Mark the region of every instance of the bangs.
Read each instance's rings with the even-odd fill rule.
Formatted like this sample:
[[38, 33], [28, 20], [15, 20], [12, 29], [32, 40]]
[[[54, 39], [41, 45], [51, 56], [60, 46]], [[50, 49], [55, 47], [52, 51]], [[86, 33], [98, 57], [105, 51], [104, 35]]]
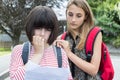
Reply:
[[51, 29], [51, 31], [54, 27], [54, 23], [53, 19], [51, 19], [50, 15], [49, 15], [46, 13], [42, 13], [38, 15], [37, 15], [35, 20], [34, 21], [33, 26], [34, 24], [34, 28], [40, 29], [39, 28]]
[[50, 46], [57, 37], [58, 35], [58, 29], [59, 25], [58, 27], [58, 21], [57, 17], [52, 9], [48, 7], [44, 6], [36, 6], [36, 7], [32, 9], [26, 18], [26, 20], [25, 27], [27, 36], [30, 42], [32, 43], [34, 34], [35, 33], [35, 29], [39, 29], [43, 28], [49, 31], [51, 31], [51, 32], [48, 39], [47, 43], [48, 43]]

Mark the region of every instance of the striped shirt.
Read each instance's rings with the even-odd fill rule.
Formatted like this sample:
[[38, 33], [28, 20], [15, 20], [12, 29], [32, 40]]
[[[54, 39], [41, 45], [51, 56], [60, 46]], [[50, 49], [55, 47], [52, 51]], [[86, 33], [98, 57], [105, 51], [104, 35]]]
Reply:
[[[17, 47], [16, 45], [12, 51], [11, 57], [10, 68], [10, 79], [13, 80], [24, 80], [25, 74], [25, 68], [22, 58], [21, 59], [23, 45], [17, 45]], [[50, 48], [45, 49], [44, 54], [39, 65], [41, 66], [45, 66], [58, 67], [57, 59], [52, 46], [48, 47]], [[61, 49], [62, 57], [62, 67], [64, 68], [68, 68], [69, 66], [68, 59], [66, 55], [66, 54], [63, 49]], [[32, 46], [31, 52], [29, 56], [29, 61], [31, 59], [34, 54], [34, 50]], [[69, 79], [67, 80], [73, 80], [70, 72]], [[29, 65], [28, 63], [27, 65]]]

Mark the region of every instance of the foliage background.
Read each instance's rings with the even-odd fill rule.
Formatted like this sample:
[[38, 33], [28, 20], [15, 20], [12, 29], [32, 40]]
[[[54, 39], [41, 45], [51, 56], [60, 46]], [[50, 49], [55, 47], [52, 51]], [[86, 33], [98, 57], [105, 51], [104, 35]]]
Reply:
[[120, 0], [87, 0], [91, 7], [94, 14], [96, 21], [95, 19], [96, 25], [100, 26], [103, 30], [104, 32], [103, 36], [103, 40], [107, 43], [112, 45], [116, 47], [120, 47]]

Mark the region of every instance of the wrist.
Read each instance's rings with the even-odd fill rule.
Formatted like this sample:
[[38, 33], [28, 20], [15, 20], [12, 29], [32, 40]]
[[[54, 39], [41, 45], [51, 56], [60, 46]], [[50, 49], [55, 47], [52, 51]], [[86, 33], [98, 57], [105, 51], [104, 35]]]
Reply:
[[71, 57], [73, 53], [70, 51], [66, 51], [68, 58], [70, 58]]
[[35, 50], [35, 52], [33, 53], [38, 54], [43, 54], [44, 51], [39, 50]]

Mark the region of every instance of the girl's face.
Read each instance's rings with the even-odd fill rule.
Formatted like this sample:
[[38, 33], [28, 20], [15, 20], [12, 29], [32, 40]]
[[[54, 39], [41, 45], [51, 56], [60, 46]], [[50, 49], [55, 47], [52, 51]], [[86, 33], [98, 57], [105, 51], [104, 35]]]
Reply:
[[49, 29], [42, 28], [38, 29], [35, 29], [34, 34], [34, 36], [38, 36], [42, 37], [45, 41], [46, 42], [47, 42], [51, 33], [51, 30]]
[[85, 19], [85, 13], [83, 9], [73, 4], [70, 6], [69, 7], [67, 10], [66, 16], [67, 18], [66, 17], [67, 21], [67, 24], [70, 29], [75, 30], [79, 30], [81, 25], [82, 25]]

